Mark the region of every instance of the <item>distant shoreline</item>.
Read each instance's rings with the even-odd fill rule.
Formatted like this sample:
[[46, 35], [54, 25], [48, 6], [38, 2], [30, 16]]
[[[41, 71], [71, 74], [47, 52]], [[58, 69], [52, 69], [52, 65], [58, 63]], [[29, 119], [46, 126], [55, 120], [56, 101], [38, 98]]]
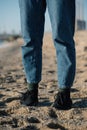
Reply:
[[0, 49], [3, 48], [5, 48], [11, 45], [10, 43], [3, 40], [2, 43], [0, 40]]

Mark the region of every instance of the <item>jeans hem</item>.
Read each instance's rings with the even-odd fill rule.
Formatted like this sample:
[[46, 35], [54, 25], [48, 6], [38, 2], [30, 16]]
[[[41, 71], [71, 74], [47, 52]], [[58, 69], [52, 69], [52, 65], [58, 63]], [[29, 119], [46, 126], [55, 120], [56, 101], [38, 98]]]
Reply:
[[27, 83], [32, 84], [34, 83], [35, 84], [39, 83], [41, 80], [33, 81], [28, 81], [27, 79]]
[[60, 88], [58, 89], [69, 89], [73, 86], [71, 85], [66, 85], [68, 86], [62, 85], [58, 87]]

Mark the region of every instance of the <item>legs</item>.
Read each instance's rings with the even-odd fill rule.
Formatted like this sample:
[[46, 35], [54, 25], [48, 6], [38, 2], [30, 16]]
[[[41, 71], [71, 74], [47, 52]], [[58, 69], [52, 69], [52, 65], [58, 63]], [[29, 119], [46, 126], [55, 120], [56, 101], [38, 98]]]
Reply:
[[[62, 88], [69, 88], [72, 86], [75, 74], [75, 50], [74, 42], [73, 37], [74, 33], [75, 15], [75, 0], [53, 0], [55, 1], [46, 0], [50, 17], [52, 26], [53, 34], [54, 45], [55, 45], [57, 57], [58, 67], [58, 77], [59, 87]], [[45, 0], [19, 0], [20, 9], [21, 17], [21, 21], [22, 33], [25, 43], [22, 47], [22, 51], [23, 61], [25, 71], [28, 83], [37, 83], [41, 80], [41, 76], [42, 56], [42, 42], [44, 27], [44, 15], [46, 6], [45, 1]]]
[[21, 23], [22, 35], [25, 43], [22, 47], [22, 59], [24, 67], [26, 77], [28, 84], [28, 88], [27, 92], [23, 95], [23, 97], [21, 101], [23, 104], [31, 106], [33, 105], [37, 105], [38, 101], [38, 83], [39, 83], [41, 79], [42, 61], [42, 41], [44, 30], [44, 15], [46, 7], [46, 4], [44, 0], [19, 0], [20, 13], [21, 19]]
[[56, 0], [50, 1], [52, 0], [45, 0], [47, 1], [48, 9], [50, 17], [52, 27], [53, 35], [54, 44], [56, 49], [57, 62], [58, 74], [59, 91], [56, 96], [54, 101], [53, 106], [58, 109], [64, 109], [62, 110], [69, 109], [72, 107], [72, 101], [70, 97], [70, 89], [73, 83], [75, 74], [76, 59], [75, 58], [75, 47], [73, 37], [74, 33], [75, 15], [75, 0]]
[[[20, 9], [21, 19], [22, 34], [24, 39], [25, 43], [22, 47], [22, 49], [23, 63], [26, 75], [27, 81], [30, 84], [35, 88], [36, 84], [38, 87], [38, 81], [39, 83], [41, 79], [42, 59], [42, 41], [44, 29], [44, 16], [46, 5], [47, 4], [50, 17], [52, 26], [53, 35], [54, 45], [55, 45], [58, 65], [58, 79], [59, 87], [61, 90], [59, 94], [58, 93], [57, 98], [54, 105], [55, 107], [55, 104], [61, 108], [61, 109], [65, 107], [65, 109], [70, 108], [71, 108], [72, 102], [70, 98], [70, 89], [73, 83], [75, 74], [75, 48], [73, 37], [74, 33], [75, 11], [75, 0], [50, 0], [46, 0], [46, 2], [45, 4], [45, 0], [19, 0]], [[31, 93], [30, 92], [26, 93], [27, 97], [26, 99], [26, 96], [24, 97], [29, 104], [26, 105], [30, 105], [35, 103], [30, 100], [35, 98], [31, 98], [38, 93], [37, 90], [33, 89], [35, 90]], [[35, 104], [39, 101], [37, 99]], [[62, 89], [65, 89], [65, 91], [62, 91]]]
[[41, 79], [42, 60], [42, 41], [44, 29], [44, 15], [46, 6], [44, 0], [19, 0], [19, 4], [20, 10], [21, 21], [22, 35], [25, 43], [22, 47], [22, 58], [25, 72], [28, 84], [29, 83], [38, 83]]
[[57, 0], [49, 1], [51, 0], [46, 0], [47, 2], [48, 9], [50, 17], [52, 27], [53, 35], [54, 44], [56, 49], [57, 60], [58, 68], [58, 78], [59, 88], [64, 89], [70, 88], [72, 86], [75, 74], [75, 68], [76, 64], [75, 57], [75, 47], [73, 37], [74, 33], [75, 17], [75, 0]]

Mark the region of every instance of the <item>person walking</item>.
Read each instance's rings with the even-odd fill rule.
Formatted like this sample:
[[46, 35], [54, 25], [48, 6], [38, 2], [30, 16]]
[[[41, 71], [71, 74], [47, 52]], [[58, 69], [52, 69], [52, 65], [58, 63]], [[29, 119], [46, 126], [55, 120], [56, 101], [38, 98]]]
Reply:
[[38, 103], [38, 90], [39, 84], [41, 80], [42, 64], [42, 52], [43, 36], [44, 32], [45, 14], [46, 8], [48, 8], [48, 10], [50, 18], [52, 30], [52, 35], [56, 52], [57, 63], [58, 83], [58, 88], [59, 90], [56, 96], [54, 101], [53, 106], [54, 107], [58, 109], [68, 109], [72, 108], [72, 100], [70, 96], [70, 91], [75, 77], [76, 63], [76, 58], [75, 43], [73, 37], [74, 37], [75, 23], [75, 0], [19, 0], [20, 15], [21, 23], [21, 28], [22, 36], [24, 40], [24, 44], [21, 46], [22, 52], [22, 59], [25, 73], [27, 81], [27, 85], [28, 87], [27, 92], [25, 92], [23, 96], [22, 103], [24, 103], [28, 106], [36, 106]]

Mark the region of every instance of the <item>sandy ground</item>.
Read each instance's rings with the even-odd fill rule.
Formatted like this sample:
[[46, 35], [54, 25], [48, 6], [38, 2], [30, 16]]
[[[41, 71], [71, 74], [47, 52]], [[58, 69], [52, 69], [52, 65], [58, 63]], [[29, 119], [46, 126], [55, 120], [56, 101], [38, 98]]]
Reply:
[[73, 106], [71, 110], [65, 111], [57, 110], [51, 107], [52, 102], [53, 104], [54, 98], [55, 93], [56, 95], [57, 89], [57, 83], [56, 64], [55, 50], [52, 42], [51, 35], [49, 33], [45, 35], [43, 49], [43, 62], [42, 81], [40, 82], [39, 91], [39, 105], [36, 107], [31, 107], [23, 106], [20, 102], [21, 96], [24, 91], [25, 93], [26, 87], [26, 81], [23, 69], [21, 57], [21, 50], [20, 45], [21, 47], [22, 40], [18, 40], [12, 43], [9, 43], [9, 46], [3, 47], [5, 48], [0, 48], [0, 130], [53, 130], [51, 129], [58, 130], [87, 130], [87, 32], [77, 32], [75, 35], [76, 46], [77, 54], [77, 68], [75, 81], [71, 91], [71, 95], [73, 102]]

